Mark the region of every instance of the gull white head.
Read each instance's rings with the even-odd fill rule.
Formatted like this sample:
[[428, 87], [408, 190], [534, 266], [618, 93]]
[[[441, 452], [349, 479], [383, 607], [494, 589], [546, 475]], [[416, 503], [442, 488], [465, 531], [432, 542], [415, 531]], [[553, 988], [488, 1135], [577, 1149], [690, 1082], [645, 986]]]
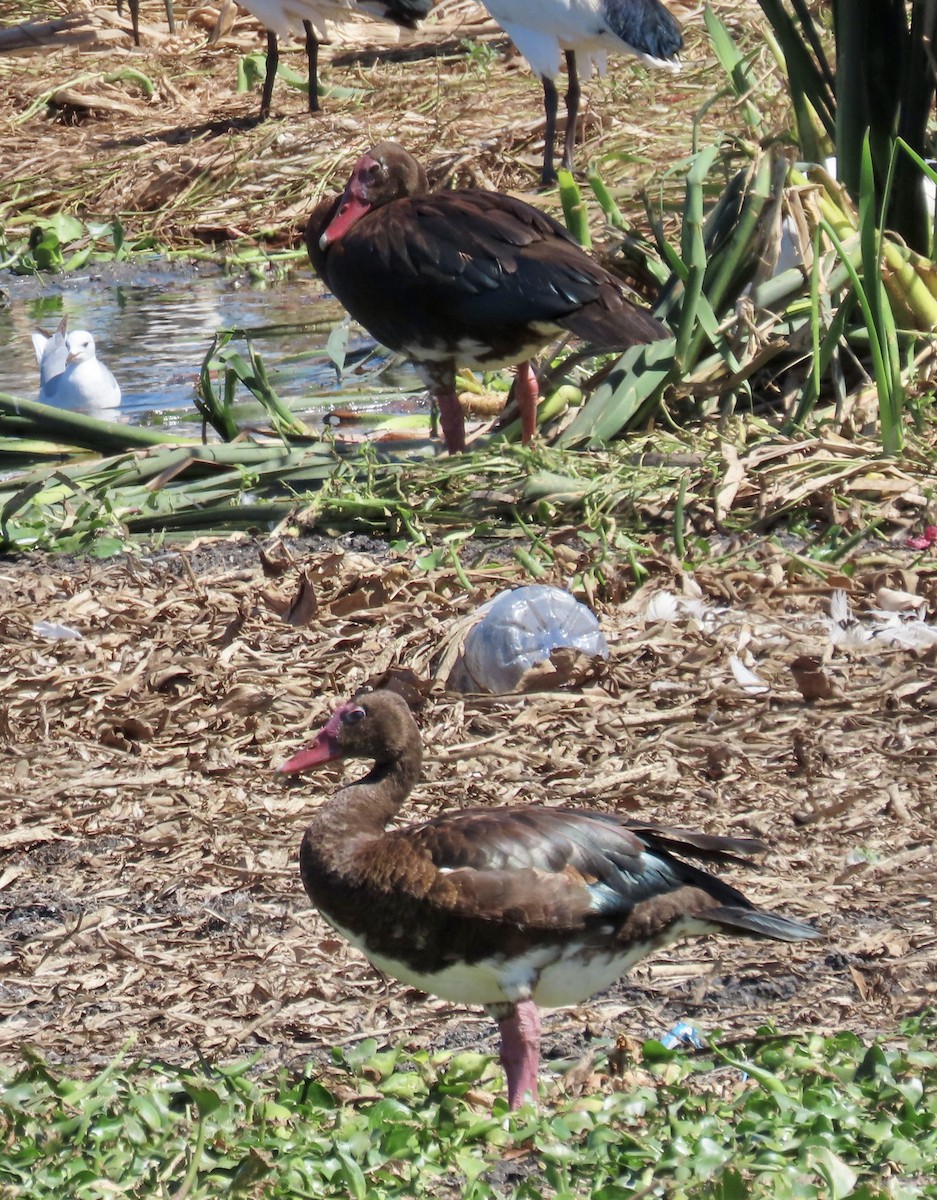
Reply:
[[91, 333], [77, 329], [65, 337], [65, 364], [60, 386], [54, 390], [55, 402], [68, 407], [99, 409], [119, 406], [121, 398], [120, 388], [112, 373], [96, 356], [95, 343]]
[[93, 337], [88, 331], [77, 330], [67, 334], [65, 341], [67, 353], [66, 363], [80, 363], [94, 360], [96, 356], [95, 345]]

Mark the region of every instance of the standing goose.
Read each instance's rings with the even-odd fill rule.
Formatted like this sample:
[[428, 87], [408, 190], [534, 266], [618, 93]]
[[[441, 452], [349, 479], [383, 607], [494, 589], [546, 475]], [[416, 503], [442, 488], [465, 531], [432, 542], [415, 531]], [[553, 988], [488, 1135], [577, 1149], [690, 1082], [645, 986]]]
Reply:
[[382, 142], [360, 157], [341, 197], [325, 197], [313, 211], [306, 229], [306, 245], [313, 267], [350, 314], [380, 343], [411, 358], [420, 368], [438, 402], [445, 441], [450, 453], [465, 449], [464, 420], [454, 384], [459, 364], [487, 369], [517, 364], [515, 388], [525, 443], [535, 435], [538, 384], [529, 358], [565, 331], [601, 350], [620, 350], [667, 336], [664, 326], [630, 300], [622, 282], [594, 261], [557, 221], [513, 196], [477, 189], [429, 193], [426, 174], [414, 158], [395, 142]]
[[722, 932], [794, 942], [819, 937], [814, 927], [758, 908], [733, 887], [676, 857], [674, 851], [725, 863], [767, 848], [757, 841], [710, 836], [620, 819], [612, 814], [537, 807], [462, 810], [417, 825], [386, 830], [421, 775], [421, 734], [401, 696], [380, 690], [341, 704], [310, 745], [279, 767], [290, 775], [345, 756], [374, 760], [363, 779], [343, 787], [317, 811], [305, 832], [300, 851], [301, 874], [307, 894], [326, 920], [379, 969], [409, 985], [457, 1003], [484, 1006], [499, 1024], [510, 1107], [517, 1108], [528, 1093], [536, 1099], [540, 1033], [539, 1007], [571, 1006], [606, 988], [648, 953], [686, 936]]
[[679, 69], [679, 53], [684, 43], [679, 24], [660, 0], [481, 0], [495, 21], [502, 27], [542, 81], [546, 122], [542, 183], [545, 187], [557, 179], [553, 164], [558, 98], [555, 80], [560, 72], [560, 53], [564, 55], [568, 74], [567, 119], [562, 166], [572, 170], [580, 93], [577, 65], [582, 65], [587, 78], [594, 68], [604, 75], [609, 51], [633, 55], [652, 65]]

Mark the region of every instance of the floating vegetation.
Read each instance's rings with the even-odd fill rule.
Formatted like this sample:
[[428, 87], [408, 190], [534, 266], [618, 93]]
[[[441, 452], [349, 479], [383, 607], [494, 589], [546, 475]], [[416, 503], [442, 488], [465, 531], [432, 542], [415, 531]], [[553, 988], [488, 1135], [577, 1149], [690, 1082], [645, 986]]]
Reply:
[[0, 1169], [0, 1184], [8, 1195], [55, 1200], [65, 1193], [88, 1198], [131, 1187], [139, 1195], [176, 1193], [197, 1200], [233, 1194], [291, 1200], [297, 1197], [414, 1198], [458, 1194], [470, 1200], [495, 1200], [506, 1193], [492, 1185], [509, 1161], [527, 1200], [572, 1196], [617, 1200], [633, 1195], [660, 1196], [677, 1187], [686, 1200], [799, 1200], [933, 1197], [937, 1154], [931, 1096], [937, 1079], [932, 1022], [906, 1021], [900, 1038], [866, 1042], [851, 1033], [809, 1038], [764, 1029], [753, 1039], [686, 1052], [651, 1039], [624, 1055], [627, 1088], [566, 1103], [547, 1113], [507, 1114], [493, 1101], [490, 1056], [470, 1051], [429, 1053], [380, 1044], [374, 1037], [334, 1054], [326, 1067], [257, 1078], [255, 1054], [223, 1066], [179, 1067], [118, 1057], [91, 1080], [75, 1078], [34, 1054], [7, 1081], [0, 1108], [9, 1146]]
[[[899, 461], [882, 454], [873, 439], [825, 434], [782, 436], [770, 423], [739, 419], [704, 431], [656, 430], [608, 446], [571, 453], [545, 444], [526, 449], [496, 434], [479, 440], [469, 454], [445, 457], [434, 439], [397, 437], [384, 442], [308, 434], [284, 408], [292, 423], [281, 437], [273, 428], [239, 431], [232, 442], [202, 442], [51, 409], [33, 402], [0, 396], [0, 432], [15, 428], [16, 434], [0, 441], [0, 464], [18, 469], [0, 482], [0, 550], [81, 549], [113, 552], [135, 536], [184, 536], [240, 530], [353, 529], [424, 544], [460, 530], [479, 537], [500, 527], [526, 537], [560, 520], [573, 521], [601, 536], [622, 523], [636, 531], [678, 528], [682, 557], [693, 558], [710, 536], [769, 529], [780, 521], [835, 532], [832, 545], [872, 524], [872, 509], [888, 507], [882, 530], [912, 530], [926, 521], [932, 500], [931, 447], [922, 440]], [[227, 360], [224, 392], [242, 375], [260, 387], [256, 358]], [[227, 410], [223, 403], [213, 419], [220, 424]]]

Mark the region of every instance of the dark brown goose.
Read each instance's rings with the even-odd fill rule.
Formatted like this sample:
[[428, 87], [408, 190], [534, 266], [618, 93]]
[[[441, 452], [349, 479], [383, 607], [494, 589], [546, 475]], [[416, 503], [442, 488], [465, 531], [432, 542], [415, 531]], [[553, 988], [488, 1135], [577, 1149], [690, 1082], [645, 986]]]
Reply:
[[539, 1007], [574, 1005], [610, 985], [646, 954], [686, 936], [722, 932], [793, 942], [820, 936], [812, 926], [757, 908], [732, 886], [675, 856], [678, 852], [724, 863], [767, 849], [759, 842], [680, 831], [592, 812], [534, 807], [460, 810], [416, 826], [386, 830], [421, 774], [421, 734], [403, 700], [395, 693], [378, 691], [341, 704], [312, 743], [279, 768], [290, 775], [344, 756], [374, 760], [366, 777], [342, 788], [315, 814], [304, 835], [299, 861], [306, 891], [325, 919], [384, 972], [410, 985], [458, 1003], [484, 1006], [499, 1024], [510, 1107], [518, 1107], [528, 1093], [536, 1098], [540, 1034]]
[[360, 157], [341, 197], [327, 197], [312, 212], [306, 231], [307, 252], [316, 271], [349, 312], [380, 343], [407, 356], [419, 366], [438, 403], [446, 446], [451, 453], [465, 449], [464, 419], [454, 386], [459, 364], [486, 369], [517, 364], [516, 390], [525, 443], [535, 435], [538, 386], [529, 358], [566, 331], [601, 350], [620, 350], [667, 336], [667, 330], [647, 312], [633, 304], [621, 282], [589, 257], [558, 222], [521, 200], [500, 193], [471, 189], [430, 194], [423, 168], [398, 144], [384, 141]]

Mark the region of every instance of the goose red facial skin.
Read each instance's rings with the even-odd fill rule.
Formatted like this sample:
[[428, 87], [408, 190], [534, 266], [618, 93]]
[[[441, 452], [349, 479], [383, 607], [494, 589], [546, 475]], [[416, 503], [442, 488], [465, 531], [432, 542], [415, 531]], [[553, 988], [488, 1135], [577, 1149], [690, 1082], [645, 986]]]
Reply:
[[292, 756], [279, 767], [278, 772], [286, 774], [296, 774], [342, 757], [342, 751], [338, 738], [345, 709], [350, 706], [344, 706], [333, 714], [327, 725], [320, 731], [309, 745]]
[[372, 210], [372, 204], [368, 195], [367, 177], [373, 173], [378, 164], [368, 155], [364, 155], [359, 161], [352, 176], [345, 189], [335, 215], [319, 239], [319, 247], [323, 251], [342, 237], [356, 221]]

